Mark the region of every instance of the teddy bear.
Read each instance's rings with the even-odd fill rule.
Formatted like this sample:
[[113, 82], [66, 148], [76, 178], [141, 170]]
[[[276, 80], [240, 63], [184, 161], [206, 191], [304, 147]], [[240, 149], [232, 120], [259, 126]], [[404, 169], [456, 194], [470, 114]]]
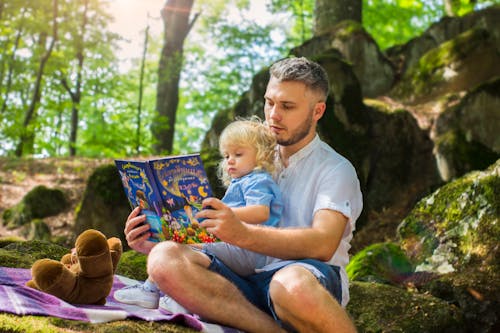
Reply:
[[63, 256], [60, 261], [45, 258], [36, 261], [31, 268], [32, 279], [26, 283], [27, 286], [53, 295], [69, 303], [76, 304], [87, 304], [104, 305], [111, 290], [115, 271], [123, 250], [121, 240], [115, 237], [107, 239], [101, 232], [93, 229], [88, 229], [78, 236], [75, 243], [75, 247], [72, 252]]

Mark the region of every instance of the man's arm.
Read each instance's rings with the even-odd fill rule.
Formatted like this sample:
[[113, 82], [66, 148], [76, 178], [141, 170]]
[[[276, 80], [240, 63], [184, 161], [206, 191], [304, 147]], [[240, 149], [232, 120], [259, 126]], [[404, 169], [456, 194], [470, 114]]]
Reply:
[[210, 205], [214, 210], [203, 210], [196, 216], [206, 218], [201, 225], [224, 241], [252, 251], [283, 259], [313, 258], [324, 261], [329, 260], [335, 252], [341, 240], [348, 219], [337, 211], [325, 209], [316, 212], [311, 228], [274, 228], [243, 223], [228, 207], [219, 200], [214, 198], [204, 200], [204, 205]]

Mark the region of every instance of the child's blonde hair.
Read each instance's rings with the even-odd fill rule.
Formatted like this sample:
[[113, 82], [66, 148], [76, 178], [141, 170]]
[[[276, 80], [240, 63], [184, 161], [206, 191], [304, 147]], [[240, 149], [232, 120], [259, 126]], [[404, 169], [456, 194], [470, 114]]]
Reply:
[[[252, 147], [256, 149], [256, 169], [260, 169], [268, 172], [272, 174], [275, 170], [275, 151], [277, 143], [275, 138], [265, 123], [263, 123], [258, 117], [254, 116], [248, 119], [238, 119], [229, 124], [222, 132], [219, 139], [219, 150], [223, 155], [223, 148], [230, 145], [245, 147]], [[219, 164], [218, 169], [218, 175], [226, 187], [230, 184], [231, 178], [227, 171], [227, 161], [223, 158]]]

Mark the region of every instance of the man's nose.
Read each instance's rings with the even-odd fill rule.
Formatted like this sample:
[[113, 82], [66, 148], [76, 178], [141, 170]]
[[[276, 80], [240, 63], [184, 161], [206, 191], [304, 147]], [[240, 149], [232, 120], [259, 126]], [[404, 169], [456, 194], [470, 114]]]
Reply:
[[279, 114], [277, 105], [274, 105], [273, 107], [269, 109], [269, 118], [277, 121], [281, 120], [281, 115]]

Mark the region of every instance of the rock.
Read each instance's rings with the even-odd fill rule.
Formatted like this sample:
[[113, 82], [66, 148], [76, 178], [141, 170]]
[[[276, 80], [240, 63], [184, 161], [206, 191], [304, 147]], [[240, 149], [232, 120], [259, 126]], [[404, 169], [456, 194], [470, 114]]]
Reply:
[[500, 22], [500, 6], [496, 5], [479, 11], [475, 11], [461, 17], [443, 17], [440, 21], [433, 24], [423, 33], [403, 45], [398, 45], [391, 48], [386, 51], [387, 55], [399, 70], [399, 74], [403, 73], [409, 68], [416, 64], [423, 55], [430, 50], [437, 47], [441, 44], [452, 39], [468, 30], [479, 28], [489, 31], [494, 40], [494, 45], [500, 45], [500, 25], [497, 23]]
[[464, 312], [464, 324], [468, 327], [470, 332], [488, 332], [500, 324], [500, 253], [498, 242], [500, 238], [500, 159], [485, 171], [475, 171], [447, 184], [428, 196], [422, 199], [402, 222], [398, 229], [402, 247], [418, 271], [436, 272], [442, 276], [424, 285], [422, 289], [459, 306]]
[[69, 205], [69, 204], [62, 190], [58, 189], [51, 189], [42, 185], [40, 185], [35, 187], [25, 195], [21, 201], [15, 206], [4, 211], [3, 216], [3, 223], [9, 228], [14, 228], [28, 223], [34, 219], [47, 217], [59, 214], [65, 210]]
[[500, 273], [500, 265], [496, 259], [500, 254], [498, 244], [500, 237], [499, 211], [500, 207], [500, 160], [486, 170], [472, 172], [440, 188], [430, 195], [422, 199], [402, 222], [397, 230], [403, 248], [418, 271], [431, 271], [443, 274], [459, 270], [469, 266], [476, 266], [483, 269], [494, 269]]
[[[332, 30], [312, 38], [301, 45], [292, 49], [290, 53], [296, 56], [315, 57], [321, 54], [337, 53], [343, 61], [352, 64], [353, 71], [361, 86], [363, 96], [370, 97], [379, 96], [390, 89], [395, 79], [395, 70], [392, 64], [380, 50], [378, 46], [371, 36], [366, 32], [360, 23], [354, 21], [346, 20], [336, 25]], [[335, 75], [330, 77], [335, 79]]]
[[500, 130], [500, 85], [500, 77], [481, 85], [466, 94], [452, 106], [437, 115], [430, 134], [435, 143], [434, 152], [441, 178], [446, 182], [473, 170], [481, 170], [495, 162], [500, 156], [500, 138], [498, 134]]
[[350, 288], [351, 299], [346, 309], [353, 319], [359, 332], [399, 332], [412, 333], [431, 332], [456, 333], [467, 332], [462, 323], [463, 314], [459, 308], [445, 301], [430, 295], [420, 294], [395, 287], [378, 283], [362, 282], [352, 282]]
[[410, 262], [401, 248], [396, 244], [388, 242], [389, 243], [378, 243], [368, 246], [354, 255], [351, 259], [346, 269], [350, 281], [358, 281], [373, 282], [398, 285], [403, 281], [413, 272], [413, 268]]
[[124, 234], [124, 224], [131, 211], [131, 208], [125, 195], [123, 187], [117, 170], [115, 164], [109, 164], [97, 167], [88, 180], [84, 195], [81, 204], [77, 209], [75, 224], [74, 229], [74, 234], [78, 235], [84, 231], [91, 228], [101, 231], [107, 238], [114, 237], [120, 238], [125, 249], [128, 246]]
[[426, 53], [411, 67], [405, 72], [401, 81], [397, 83], [390, 93], [391, 97], [404, 101], [409, 104], [421, 104], [447, 94], [470, 89], [482, 83], [492, 79], [500, 75], [500, 68], [496, 65], [500, 60], [500, 55], [496, 38], [488, 31], [480, 28], [476, 28], [464, 32], [454, 38], [431, 49]]
[[40, 240], [49, 242], [52, 238], [50, 228], [42, 219], [35, 219], [28, 224], [23, 227], [21, 234], [28, 240]]

